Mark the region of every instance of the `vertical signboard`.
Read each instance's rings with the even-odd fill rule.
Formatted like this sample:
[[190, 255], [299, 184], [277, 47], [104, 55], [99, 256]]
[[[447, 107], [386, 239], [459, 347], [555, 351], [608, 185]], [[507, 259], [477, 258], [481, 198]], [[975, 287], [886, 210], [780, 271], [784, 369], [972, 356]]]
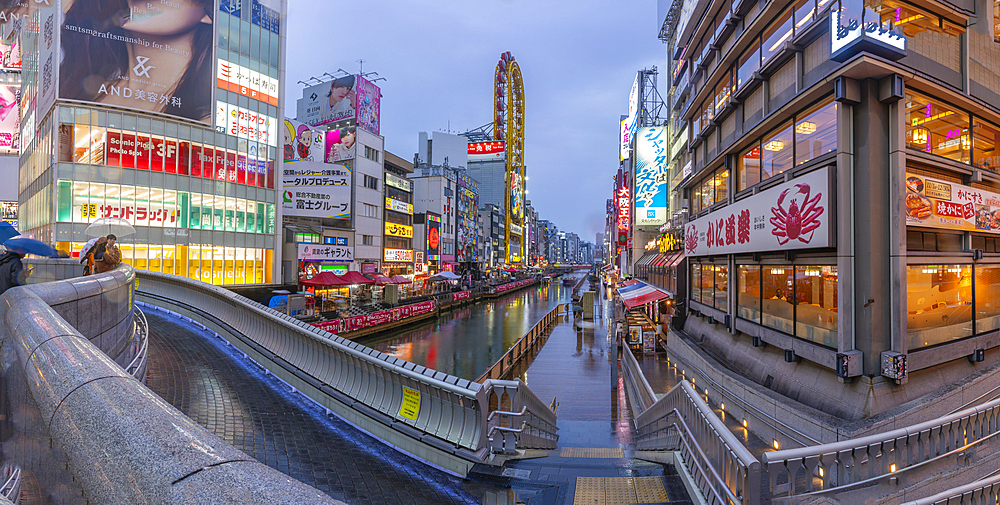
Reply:
[[358, 75], [357, 80], [356, 103], [356, 114], [357, 126], [375, 135], [379, 135], [380, 127], [380, 101], [381, 95], [379, 87], [372, 83], [362, 76]]
[[478, 239], [478, 185], [467, 175], [463, 173], [458, 173], [457, 190], [457, 218], [458, 222], [457, 231], [457, 242], [456, 259], [460, 263], [477, 261]]
[[635, 223], [639, 226], [659, 226], [667, 221], [667, 135], [665, 127], [644, 127], [639, 129], [636, 137], [635, 178]]
[[[62, 6], [64, 14], [61, 29], [62, 58], [53, 50], [51, 65], [59, 74], [59, 98], [99, 103], [172, 115], [207, 123], [211, 122], [215, 104], [213, 96], [216, 82], [213, 78], [215, 61], [214, 7], [207, 9], [184, 2], [129, 2], [127, 15], [110, 15], [106, 8], [95, 8], [94, 2], [79, 0], [63, 0]], [[47, 39], [47, 19], [43, 19], [38, 49], [44, 53], [49, 45]], [[42, 56], [47, 59], [39, 62], [43, 83], [40, 93], [45, 96], [44, 78], [50, 72], [48, 56]], [[164, 29], [169, 31], [171, 43], [164, 42]], [[54, 9], [55, 15], [53, 26], [58, 22], [58, 10]]]
[[436, 262], [440, 260], [440, 234], [441, 220], [440, 216], [431, 213], [427, 213], [426, 218], [426, 258], [428, 262]]

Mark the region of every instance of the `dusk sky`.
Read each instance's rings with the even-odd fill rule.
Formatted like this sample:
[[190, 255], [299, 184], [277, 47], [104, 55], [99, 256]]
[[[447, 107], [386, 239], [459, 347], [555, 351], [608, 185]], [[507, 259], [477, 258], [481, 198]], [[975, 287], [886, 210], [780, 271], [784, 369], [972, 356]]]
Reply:
[[387, 151], [412, 161], [419, 131], [463, 132], [492, 121], [493, 71], [502, 52], [511, 51], [522, 71], [525, 90], [525, 160], [528, 178], [528, 197], [543, 219], [553, 221], [560, 230], [575, 232], [588, 242], [604, 229], [605, 200], [612, 195], [612, 178], [618, 166], [618, 117], [627, 113], [629, 92], [637, 70], [657, 66], [661, 72], [657, 82], [663, 92], [665, 47], [657, 38], [655, 0], [617, 2], [552, 0], [430, 0], [408, 1], [368, 0], [361, 1], [297, 0], [288, 3], [285, 106], [288, 117], [294, 117], [304, 80], [341, 69], [357, 74], [362, 58], [364, 72], [377, 71], [382, 92], [381, 129]]

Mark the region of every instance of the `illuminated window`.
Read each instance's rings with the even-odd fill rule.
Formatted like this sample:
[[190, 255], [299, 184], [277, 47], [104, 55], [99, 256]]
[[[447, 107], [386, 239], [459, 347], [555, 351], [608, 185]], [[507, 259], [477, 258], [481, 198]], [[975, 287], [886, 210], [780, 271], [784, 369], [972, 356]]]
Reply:
[[793, 301], [793, 268], [789, 265], [780, 266], [762, 265], [762, 324], [785, 333], [793, 334], [793, 316], [794, 312]]
[[740, 154], [738, 172], [738, 192], [746, 189], [760, 182], [761, 180], [761, 150], [759, 144], [755, 144]]
[[801, 164], [837, 149], [837, 103], [831, 100], [808, 111], [796, 121], [794, 131], [796, 147], [795, 151], [796, 164]]
[[793, 32], [792, 11], [789, 10], [778, 16], [778, 20], [773, 23], [764, 33], [762, 40], [761, 51], [762, 61], [766, 61], [779, 51], [784, 43], [792, 38]]
[[965, 28], [959, 25], [925, 10], [919, 8], [910, 3], [890, 0], [865, 0], [865, 6], [878, 14], [882, 23], [890, 23], [906, 37], [912, 37], [922, 32], [927, 31], [957, 36], [965, 32]]
[[761, 314], [760, 310], [761, 302], [760, 298], [761, 294], [760, 266], [754, 265], [747, 265], [737, 267], [737, 281], [738, 285], [737, 302], [737, 311], [740, 318], [759, 323], [761, 319]]
[[795, 266], [795, 336], [830, 347], [837, 347], [838, 312], [838, 283], [837, 266]]
[[784, 127], [772, 133], [762, 141], [761, 159], [762, 173], [762, 180], [778, 175], [792, 168], [793, 137], [791, 123], [787, 123]]
[[944, 103], [912, 91], [907, 91], [905, 103], [906, 110], [905, 117], [906, 126], [905, 137], [909, 147], [964, 163], [970, 163], [971, 143], [969, 134], [970, 116], [964, 112]]
[[[907, 326], [909, 349], [918, 349], [968, 337], [973, 334], [973, 287], [972, 270], [970, 265], [919, 265], [907, 267]], [[992, 278], [992, 272], [983, 271], [984, 280]]]
[[1000, 146], [1000, 128], [990, 123], [984, 121], [978, 118], [973, 118], [973, 161], [975, 166], [995, 172], [1000, 172], [1000, 156], [997, 151], [997, 146]]
[[715, 189], [715, 203], [727, 201], [728, 197], [728, 188], [729, 170], [721, 170], [716, 172], [715, 176], [713, 177]]
[[728, 267], [720, 265], [714, 266], [715, 279], [714, 288], [715, 286], [714, 297], [714, 308], [724, 311], [728, 311], [728, 301], [727, 297], [728, 293]]

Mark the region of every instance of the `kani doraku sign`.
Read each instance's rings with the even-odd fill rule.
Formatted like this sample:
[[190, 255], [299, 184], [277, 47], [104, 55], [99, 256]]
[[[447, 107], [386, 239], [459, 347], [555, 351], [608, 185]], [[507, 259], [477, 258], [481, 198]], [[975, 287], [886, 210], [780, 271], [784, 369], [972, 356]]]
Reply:
[[906, 38], [895, 26], [900, 20], [896, 9], [887, 10], [884, 16], [870, 7], [866, 7], [863, 0], [841, 0], [830, 10], [831, 58], [838, 61], [843, 61], [861, 51], [868, 51], [895, 60], [906, 55]]

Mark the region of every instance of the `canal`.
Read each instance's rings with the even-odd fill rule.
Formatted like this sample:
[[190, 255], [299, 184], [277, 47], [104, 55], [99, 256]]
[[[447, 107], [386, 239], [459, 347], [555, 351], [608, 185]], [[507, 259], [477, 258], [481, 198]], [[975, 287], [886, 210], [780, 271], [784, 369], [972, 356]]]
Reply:
[[572, 285], [564, 285], [562, 280], [572, 276], [574, 285], [587, 271], [578, 271], [548, 283], [521, 290], [495, 299], [472, 304], [442, 313], [435, 319], [403, 328], [356, 339], [359, 343], [399, 358], [443, 372], [474, 381], [493, 364], [555, 305], [571, 302]]

